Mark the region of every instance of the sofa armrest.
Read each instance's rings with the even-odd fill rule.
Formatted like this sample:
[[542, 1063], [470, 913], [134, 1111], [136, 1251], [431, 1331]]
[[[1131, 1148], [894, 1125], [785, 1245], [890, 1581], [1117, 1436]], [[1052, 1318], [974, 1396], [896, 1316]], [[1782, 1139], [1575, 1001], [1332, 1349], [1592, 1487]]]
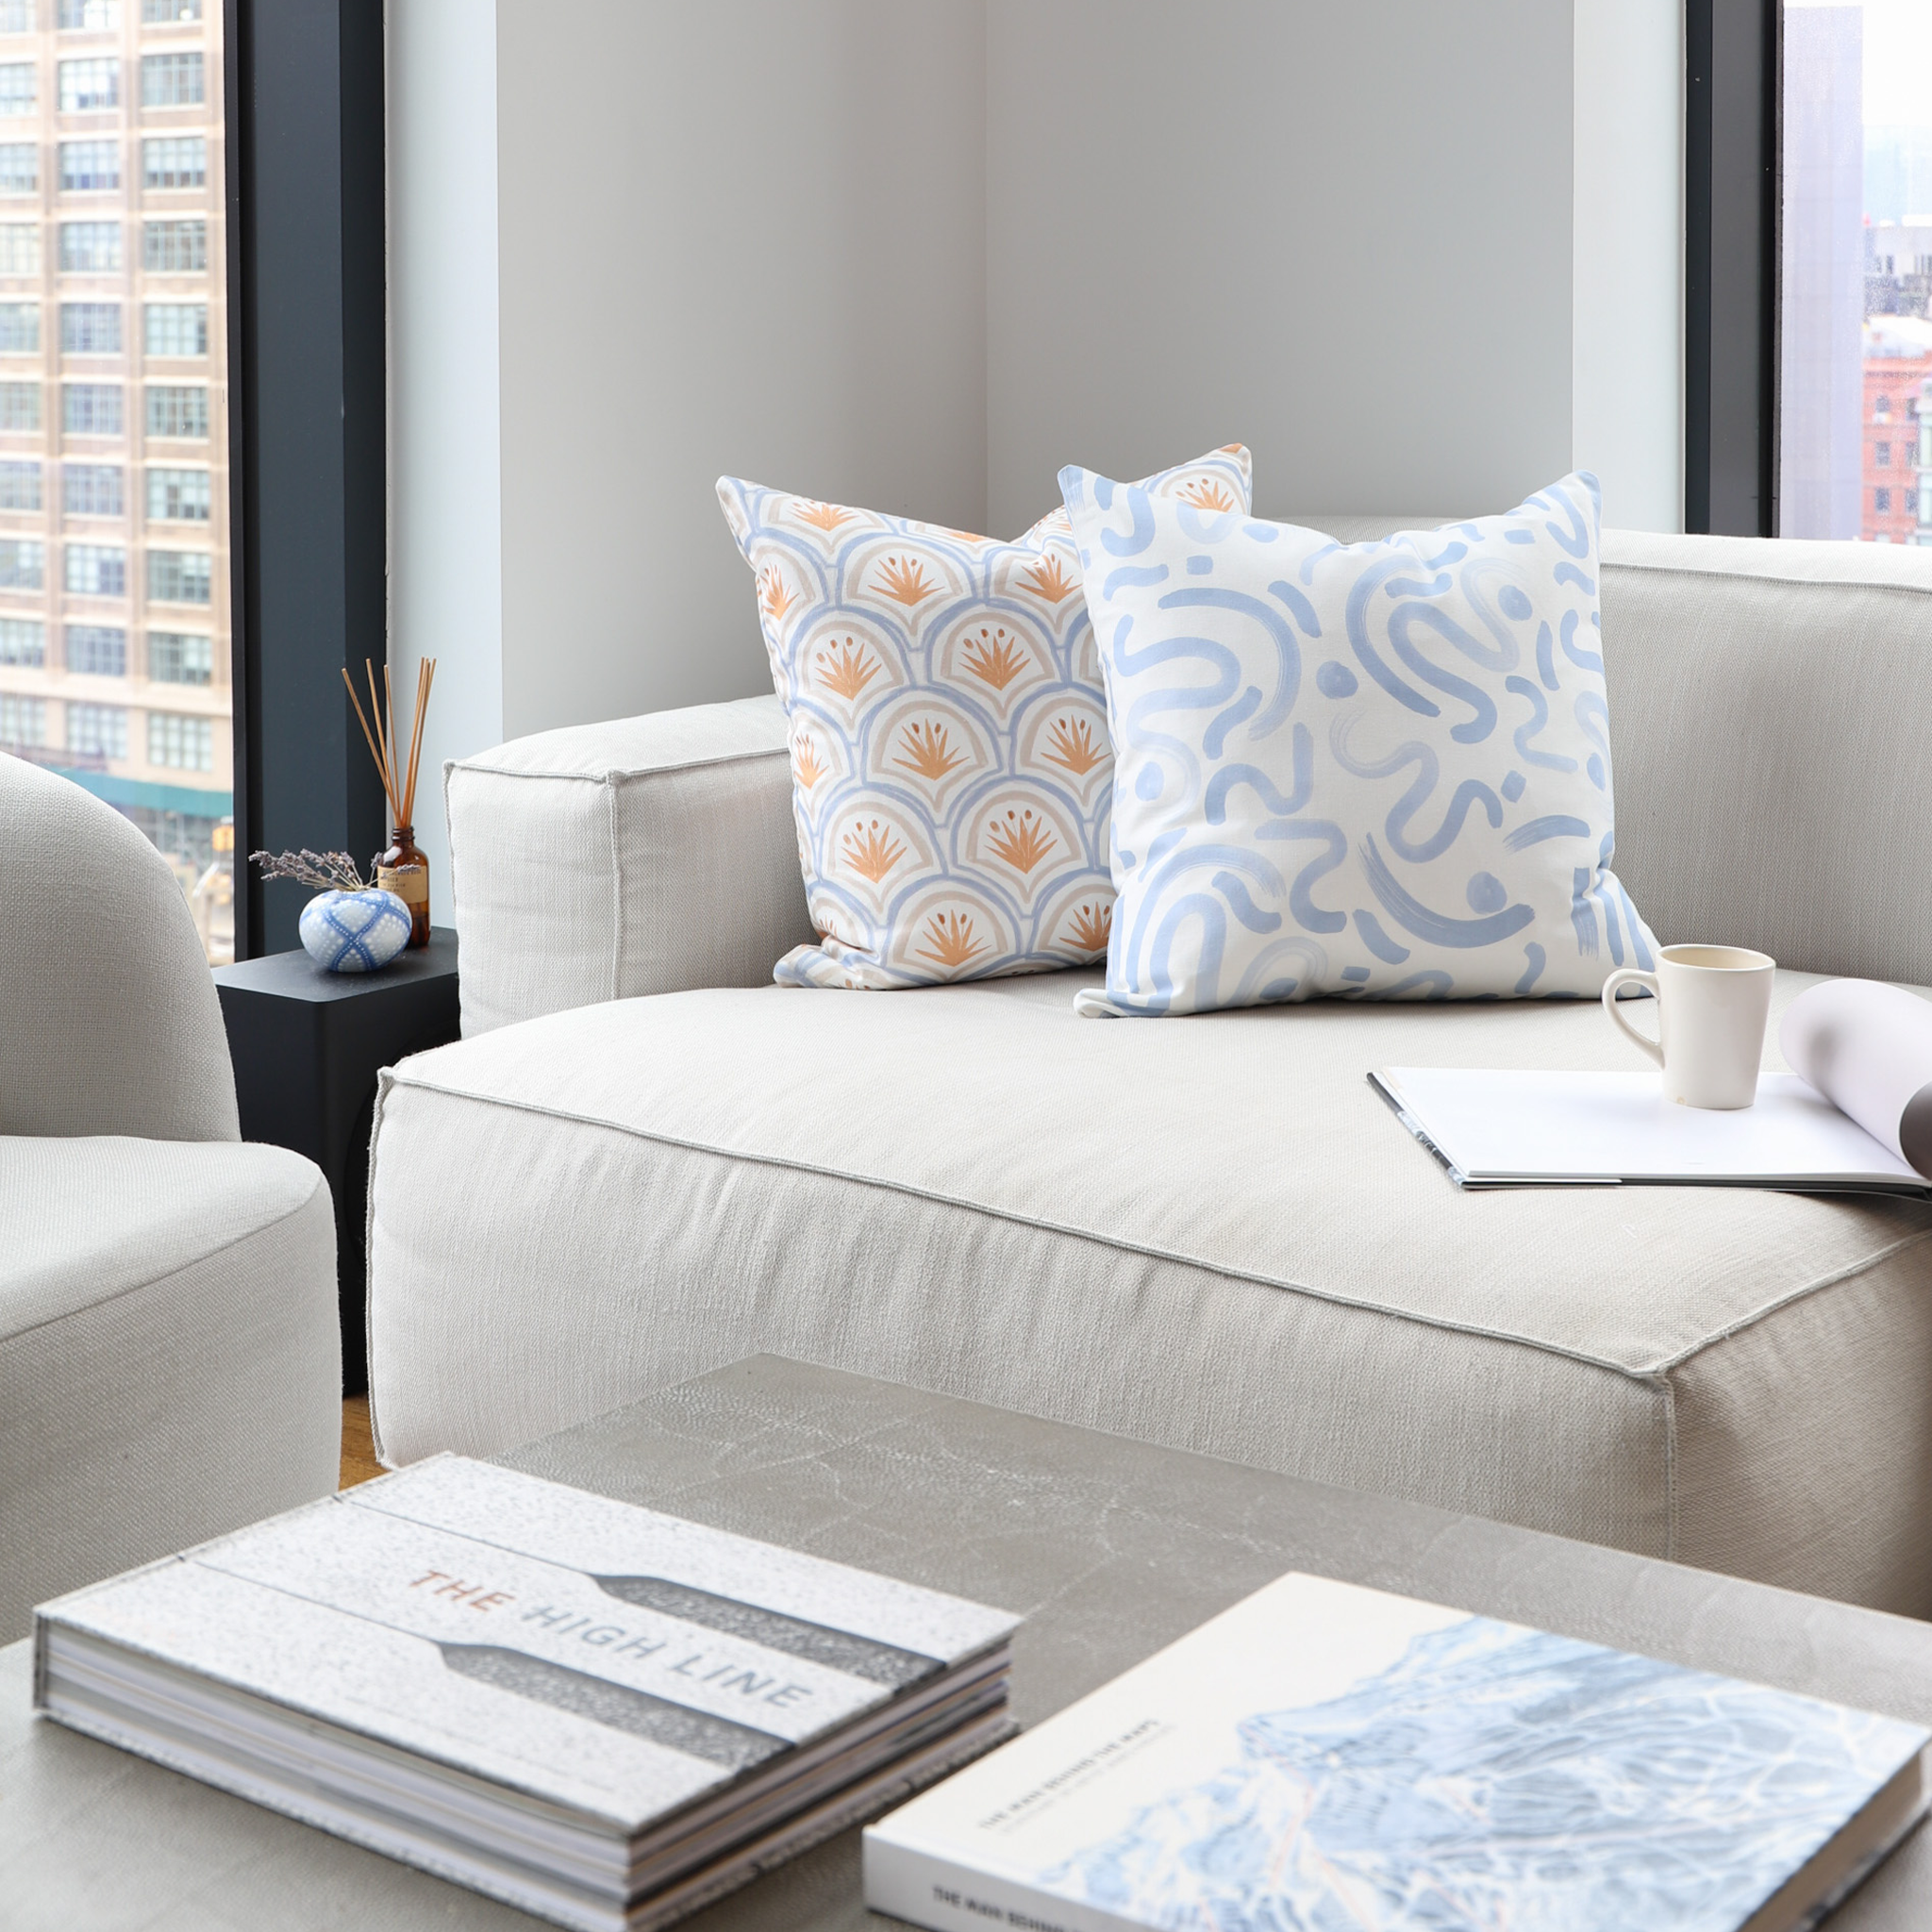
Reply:
[[540, 733], [444, 766], [444, 791], [461, 959], [462, 1030], [467, 1036], [561, 1008], [683, 989], [768, 984], [776, 959], [815, 936], [804, 895], [793, 820], [785, 718], [777, 698], [767, 696]]

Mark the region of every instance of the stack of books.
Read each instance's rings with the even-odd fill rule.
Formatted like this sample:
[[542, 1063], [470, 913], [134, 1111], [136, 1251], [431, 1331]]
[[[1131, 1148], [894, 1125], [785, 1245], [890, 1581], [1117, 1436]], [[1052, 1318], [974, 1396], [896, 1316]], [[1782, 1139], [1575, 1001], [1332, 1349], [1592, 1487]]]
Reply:
[[898, 1801], [1006, 1738], [1011, 1615], [472, 1460], [442, 1457], [42, 1607], [36, 1618], [35, 1703], [60, 1723], [583, 1932], [643, 1932], [685, 1915], [812, 1843]]

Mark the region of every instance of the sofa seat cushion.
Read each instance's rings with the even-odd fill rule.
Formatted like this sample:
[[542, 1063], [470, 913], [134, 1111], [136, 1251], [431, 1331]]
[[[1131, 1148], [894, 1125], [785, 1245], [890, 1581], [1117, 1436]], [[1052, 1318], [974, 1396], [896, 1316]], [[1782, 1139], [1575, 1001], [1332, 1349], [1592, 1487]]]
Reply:
[[[773, 989], [687, 991], [554, 1014], [413, 1058], [385, 1079], [371, 1191], [372, 1370], [383, 1453], [490, 1452], [741, 1355], [765, 1349], [1899, 1610], [1932, 1611], [1932, 1552], [1921, 1531], [1932, 1492], [1932, 1208], [1895, 1200], [1675, 1188], [1458, 1193], [1368, 1086], [1373, 1065], [1634, 1066], [1595, 1005], [1309, 1005], [1096, 1026], [1073, 1013], [1083, 973], [950, 988], [889, 1001]], [[1783, 974], [1774, 1015], [1792, 995], [1810, 980]]]
[[340, 1358], [332, 1204], [315, 1165], [279, 1148], [235, 1142], [157, 1141], [120, 1137], [0, 1138], [0, 1642], [25, 1635], [33, 1604], [330, 1491], [340, 1457]]

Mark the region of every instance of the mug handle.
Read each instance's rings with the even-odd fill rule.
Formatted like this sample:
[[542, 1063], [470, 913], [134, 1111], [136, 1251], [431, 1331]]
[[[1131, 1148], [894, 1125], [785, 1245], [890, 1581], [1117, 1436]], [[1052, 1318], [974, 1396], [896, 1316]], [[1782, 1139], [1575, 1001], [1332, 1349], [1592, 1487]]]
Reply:
[[1617, 992], [1624, 985], [1641, 984], [1660, 999], [1659, 981], [1655, 974], [1630, 969], [1619, 969], [1607, 976], [1602, 988], [1601, 998], [1604, 1008], [1615, 1025], [1660, 1068], [1665, 1064], [1661, 1041], [1654, 1042], [1636, 1029], [1618, 1010]]

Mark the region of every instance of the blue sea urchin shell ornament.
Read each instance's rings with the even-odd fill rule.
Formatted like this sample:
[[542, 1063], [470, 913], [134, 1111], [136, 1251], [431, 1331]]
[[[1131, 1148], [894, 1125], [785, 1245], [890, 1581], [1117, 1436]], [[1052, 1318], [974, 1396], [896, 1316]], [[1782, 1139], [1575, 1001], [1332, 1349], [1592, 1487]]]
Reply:
[[304, 948], [318, 966], [328, 972], [350, 974], [375, 972], [388, 965], [408, 944], [411, 930], [410, 911], [400, 897], [391, 891], [372, 889], [355, 891], [325, 891], [309, 901], [301, 913], [298, 929]]

